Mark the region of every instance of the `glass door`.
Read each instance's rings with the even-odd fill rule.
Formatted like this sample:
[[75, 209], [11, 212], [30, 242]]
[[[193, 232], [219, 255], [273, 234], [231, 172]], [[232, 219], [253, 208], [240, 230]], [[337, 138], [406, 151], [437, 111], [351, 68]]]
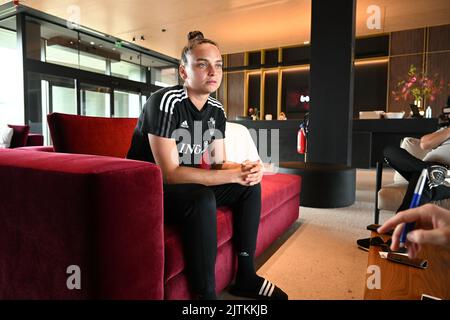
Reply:
[[49, 102], [49, 112], [56, 112], [68, 114], [77, 114], [77, 108], [76, 93], [75, 80], [73, 79], [50, 76], [44, 77], [48, 80]]
[[80, 101], [81, 115], [91, 116], [106, 117], [111, 117], [111, 88], [102, 86], [80, 83]]
[[114, 117], [126, 117], [135, 118], [139, 117], [141, 110], [140, 96], [138, 93], [121, 91], [118, 90], [114, 90]]
[[47, 124], [47, 116], [49, 113], [56, 112], [70, 114], [77, 114], [76, 88], [75, 79], [30, 72], [29, 71], [27, 79], [27, 98], [28, 102], [26, 111], [28, 115], [27, 125], [30, 125], [30, 132], [43, 134], [44, 138], [44, 145], [52, 145]]

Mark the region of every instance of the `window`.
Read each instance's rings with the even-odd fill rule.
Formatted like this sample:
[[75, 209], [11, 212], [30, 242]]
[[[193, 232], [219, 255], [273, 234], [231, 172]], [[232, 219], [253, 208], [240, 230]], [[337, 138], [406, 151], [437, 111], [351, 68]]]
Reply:
[[77, 114], [76, 88], [74, 79], [31, 72], [28, 72], [28, 89], [27, 96], [28, 100], [27, 109], [27, 122], [30, 126], [30, 132], [41, 133], [44, 135], [44, 141], [45, 145], [50, 144], [50, 137], [46, 120], [47, 113], [56, 112], [71, 114]]
[[111, 59], [116, 59], [120, 56], [112, 50], [113, 45], [84, 34], [79, 33], [79, 65], [80, 69], [97, 73], [108, 74], [108, 69], [107, 65]]
[[120, 91], [114, 90], [114, 117], [130, 117], [135, 118], [139, 117], [141, 109], [139, 94]]
[[138, 65], [124, 61], [115, 61], [117, 62], [112, 61], [111, 64], [111, 75], [114, 76], [123, 78], [136, 81], [140, 81], [145, 82], [145, 70], [146, 69], [142, 70], [143, 68], [139, 65]]
[[54, 81], [50, 82], [51, 98], [51, 112], [57, 112], [69, 114], [77, 114], [77, 105], [76, 98], [75, 81], [72, 79], [65, 79], [61, 78], [58, 82]]
[[55, 45], [46, 46], [46, 62], [52, 63], [65, 66], [74, 68], [78, 68], [78, 51], [70, 48], [67, 48]]
[[24, 113], [22, 104], [23, 90], [21, 83], [22, 76], [18, 70], [21, 70], [21, 64], [17, 50], [17, 41], [15, 29], [15, 17], [0, 22], [0, 78], [0, 122], [5, 122], [13, 124], [24, 124]]
[[106, 59], [89, 54], [81, 52], [80, 51], [79, 57], [80, 65], [80, 69], [99, 73], [106, 73]]
[[168, 62], [149, 56], [142, 56], [142, 66], [146, 67], [150, 72], [151, 79], [151, 83], [161, 87], [173, 86], [179, 84], [178, 75], [178, 66]]
[[92, 85], [84, 84], [80, 84], [81, 106], [81, 115], [93, 116], [106, 117], [110, 117], [111, 113], [110, 94], [111, 91], [110, 88]]
[[38, 19], [27, 17], [26, 20], [27, 33], [26, 31], [27, 53], [28, 58], [70, 67], [78, 68], [79, 62], [78, 53], [79, 49], [78, 32], [73, 30], [61, 27], [48, 22], [42, 21]]

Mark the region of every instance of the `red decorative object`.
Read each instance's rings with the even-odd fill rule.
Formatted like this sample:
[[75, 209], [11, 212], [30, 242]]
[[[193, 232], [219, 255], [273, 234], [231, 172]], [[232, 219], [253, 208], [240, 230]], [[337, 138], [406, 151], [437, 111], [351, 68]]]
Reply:
[[306, 150], [306, 136], [305, 131], [303, 127], [300, 127], [299, 131], [298, 129], [297, 144], [297, 152], [300, 154], [304, 154]]

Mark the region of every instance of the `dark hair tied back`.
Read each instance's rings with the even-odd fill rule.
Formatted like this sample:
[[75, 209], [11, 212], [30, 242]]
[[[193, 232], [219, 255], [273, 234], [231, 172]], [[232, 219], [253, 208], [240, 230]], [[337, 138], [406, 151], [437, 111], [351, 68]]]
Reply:
[[189, 42], [192, 41], [204, 39], [204, 36], [202, 32], [198, 31], [192, 31], [188, 33], [188, 40]]
[[190, 52], [192, 50], [198, 45], [206, 43], [211, 44], [217, 47], [218, 47], [217, 43], [209, 39], [205, 39], [203, 33], [199, 31], [192, 31], [190, 32], [189, 32], [187, 37], [188, 41], [188, 43], [183, 49], [181, 55], [181, 59], [183, 64], [187, 64], [187, 56]]

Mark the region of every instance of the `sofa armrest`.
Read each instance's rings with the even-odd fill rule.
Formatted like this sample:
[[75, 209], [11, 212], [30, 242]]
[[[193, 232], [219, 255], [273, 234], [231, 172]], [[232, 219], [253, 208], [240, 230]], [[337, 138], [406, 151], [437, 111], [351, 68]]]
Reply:
[[[0, 298], [27, 299], [163, 299], [164, 251], [162, 180], [160, 168], [150, 163], [109, 157], [14, 150], [0, 150], [0, 216], [1, 225], [0, 242], [0, 278], [8, 280], [8, 285], [0, 285]], [[81, 269], [81, 289], [68, 290], [69, 275], [66, 269], [73, 264]]]
[[25, 146], [27, 147], [23, 147], [15, 148], [15, 150], [22, 150], [35, 151], [50, 152], [54, 152], [54, 150], [53, 146]]

